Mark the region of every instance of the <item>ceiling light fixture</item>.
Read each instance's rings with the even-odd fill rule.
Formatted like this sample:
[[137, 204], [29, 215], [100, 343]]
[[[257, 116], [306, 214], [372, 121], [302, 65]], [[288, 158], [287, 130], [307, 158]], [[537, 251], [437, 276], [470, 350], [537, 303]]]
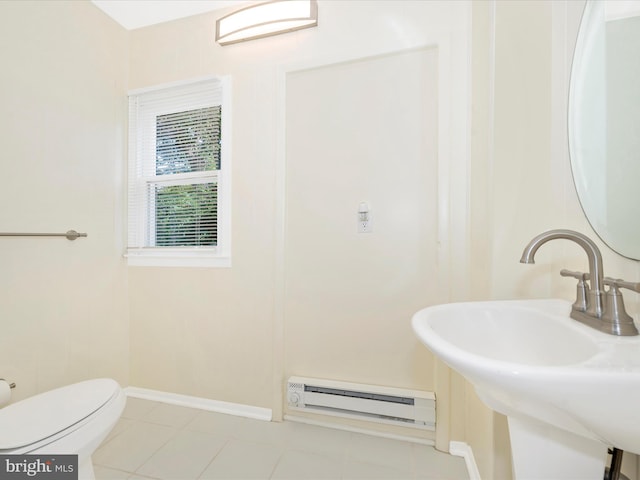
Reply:
[[317, 26], [318, 11], [317, 0], [275, 0], [247, 7], [234, 12], [217, 20], [216, 25], [216, 41], [221, 45], [226, 45]]

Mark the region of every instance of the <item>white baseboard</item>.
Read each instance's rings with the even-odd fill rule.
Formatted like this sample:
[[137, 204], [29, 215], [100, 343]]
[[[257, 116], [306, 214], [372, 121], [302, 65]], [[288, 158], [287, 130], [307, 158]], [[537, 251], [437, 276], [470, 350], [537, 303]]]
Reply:
[[187, 407], [250, 418], [267, 421], [271, 421], [272, 417], [272, 411], [271, 409], [214, 400], [204, 398], [148, 389], [135, 387], [127, 387], [123, 390], [128, 397], [139, 398], [158, 402]]
[[471, 447], [467, 443], [463, 442], [454, 441], [450, 441], [449, 447], [449, 451], [451, 455], [463, 457], [465, 461], [469, 475], [470, 480], [481, 480], [479, 472]]

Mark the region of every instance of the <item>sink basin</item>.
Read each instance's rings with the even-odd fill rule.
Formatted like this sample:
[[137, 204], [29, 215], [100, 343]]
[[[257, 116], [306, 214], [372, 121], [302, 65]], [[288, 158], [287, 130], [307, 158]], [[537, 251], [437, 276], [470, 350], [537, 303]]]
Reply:
[[453, 361], [449, 356], [455, 351], [455, 355], [470, 355], [480, 358], [468, 358], [474, 363], [482, 359], [488, 368], [502, 368], [505, 363], [518, 364], [511, 367], [517, 369], [523, 365], [534, 366], [561, 366], [584, 362], [599, 352], [598, 346], [594, 339], [572, 324], [576, 322], [565, 321], [567, 304], [559, 302], [487, 302], [441, 305], [426, 309], [416, 315], [414, 322], [415, 331], [427, 346], [443, 357]]
[[[423, 309], [413, 316], [412, 325], [417, 336], [431, 351], [470, 382], [483, 402], [509, 418], [510, 431], [523, 422], [549, 432], [549, 427], [570, 433], [567, 437], [585, 439], [597, 452], [596, 456], [606, 456], [606, 446], [640, 454], [640, 337], [621, 337], [605, 334], [569, 318], [571, 304], [563, 300], [524, 300], [518, 301], [474, 302], [439, 305]], [[512, 450], [515, 442], [512, 434]]]

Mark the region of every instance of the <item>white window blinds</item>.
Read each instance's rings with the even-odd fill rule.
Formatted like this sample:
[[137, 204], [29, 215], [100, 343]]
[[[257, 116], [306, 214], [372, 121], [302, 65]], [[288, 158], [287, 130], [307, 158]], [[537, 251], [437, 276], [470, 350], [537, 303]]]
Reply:
[[219, 78], [133, 94], [129, 98], [129, 141], [130, 145], [128, 203], [129, 216], [128, 229], [128, 255], [144, 255], [143, 250], [154, 249], [154, 257], [164, 249], [208, 249], [209, 253], [218, 251], [220, 240], [220, 219], [225, 217], [224, 207], [224, 183], [225, 159], [230, 158], [225, 154], [223, 120], [225, 113], [223, 82]]

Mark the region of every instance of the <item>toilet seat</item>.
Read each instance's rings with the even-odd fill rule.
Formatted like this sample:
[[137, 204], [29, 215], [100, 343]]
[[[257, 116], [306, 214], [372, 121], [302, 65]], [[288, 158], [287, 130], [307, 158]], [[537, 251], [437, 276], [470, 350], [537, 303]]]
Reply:
[[120, 390], [118, 383], [113, 380], [104, 378], [85, 381], [39, 394], [0, 409], [0, 453], [27, 453], [54, 441], [78, 429], [91, 420], [97, 412], [117, 396]]

